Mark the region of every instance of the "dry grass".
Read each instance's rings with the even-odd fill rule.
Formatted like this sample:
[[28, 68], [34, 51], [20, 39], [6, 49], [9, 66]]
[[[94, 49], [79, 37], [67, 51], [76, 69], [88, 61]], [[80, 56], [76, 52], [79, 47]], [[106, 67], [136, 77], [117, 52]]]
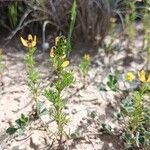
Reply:
[[[74, 32], [73, 37], [75, 42], [76, 41], [78, 40], [82, 42], [89, 43], [93, 45], [99, 45], [102, 41], [105, 36], [106, 35], [109, 28], [109, 21], [111, 16], [117, 14], [120, 18], [122, 12], [125, 7], [124, 6], [124, 1], [126, 0], [76, 0], [77, 2], [77, 12], [76, 23]], [[18, 31], [22, 30], [25, 27], [30, 27], [31, 31], [36, 30], [35, 32], [41, 32], [42, 26], [44, 20], [48, 20], [52, 23], [49, 27], [50, 31], [48, 33], [53, 35], [53, 33], [57, 34], [57, 35], [61, 33], [65, 35], [68, 35], [69, 26], [70, 22], [71, 9], [73, 1], [74, 0], [35, 0], [37, 1], [29, 0], [25, 0], [21, 2], [21, 3], [17, 2], [18, 6], [18, 8], [23, 8], [23, 9], [20, 13], [18, 10], [18, 14], [22, 14], [22, 18], [19, 20], [18, 25], [15, 30], [7, 39], [12, 39]], [[7, 6], [5, 2], [1, 2], [0, 6], [2, 6], [9, 7], [7, 2]], [[9, 15], [7, 14], [7, 12], [5, 16]], [[34, 22], [36, 22], [36, 27]], [[40, 24], [40, 29], [39, 27]]]
[[[34, 25], [34, 29], [33, 29], [32, 23], [35, 22], [39, 25], [42, 25], [44, 20], [43, 19], [45, 18], [51, 22], [50, 28], [51, 32], [55, 32], [58, 36], [59, 33], [65, 34], [63, 35], [68, 35], [69, 26], [70, 22], [71, 9], [73, 1], [74, 0], [44, 0], [46, 1], [37, 0], [34, 2], [30, 0], [25, 0], [21, 3], [21, 7], [25, 8], [26, 6], [26, 12], [24, 11], [16, 29], [7, 39], [12, 39], [18, 31], [22, 30], [24, 27], [28, 26], [32, 30], [35, 30], [35, 23]], [[108, 0], [77, 0], [77, 15], [75, 28], [73, 36], [74, 40], [78, 40], [83, 41], [86, 43], [91, 43], [94, 45], [98, 45], [102, 41], [106, 34], [108, 30], [110, 17], [110, 8]], [[42, 30], [39, 30], [39, 26], [38, 27], [38, 31], [40, 32]]]
[[[110, 14], [110, 9], [109, 4], [107, 0], [77, 0], [77, 14], [75, 30], [74, 34], [74, 38], [77, 39], [82, 39], [86, 42], [93, 42], [91, 43], [96, 44], [100, 43], [106, 34], [108, 29]], [[70, 12], [72, 4], [72, 1], [65, 0], [53, 1], [52, 3], [52, 0], [47, 0], [45, 8], [46, 12], [48, 12], [48, 19], [50, 20], [58, 26], [60, 30], [64, 32], [64, 34], [67, 34], [69, 28], [70, 16]]]

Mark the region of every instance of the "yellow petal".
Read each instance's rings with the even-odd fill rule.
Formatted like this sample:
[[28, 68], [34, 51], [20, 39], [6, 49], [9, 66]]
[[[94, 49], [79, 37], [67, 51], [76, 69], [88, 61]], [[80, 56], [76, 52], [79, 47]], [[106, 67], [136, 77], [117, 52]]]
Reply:
[[62, 60], [66, 58], [66, 55], [64, 55], [62, 56], [61, 57]]
[[34, 40], [32, 41], [37, 42], [37, 38], [35, 34], [34, 39]]
[[53, 59], [54, 55], [54, 50], [57, 48], [53, 47], [52, 47], [50, 51], [50, 57], [52, 57]]
[[142, 82], [146, 82], [145, 71], [143, 70], [139, 72], [138, 75], [140, 81]]
[[139, 79], [141, 82], [146, 82], [146, 80], [145, 76], [140, 76]]
[[68, 66], [69, 65], [69, 61], [64, 61], [61, 66], [62, 67], [64, 68]]
[[60, 37], [56, 37], [55, 40], [55, 46], [57, 46], [57, 44], [60, 39]]
[[53, 51], [52, 50], [50, 53], [50, 57], [52, 57], [53, 59], [54, 55]]
[[27, 47], [28, 47], [28, 41], [24, 39], [21, 37], [20, 39], [23, 45]]
[[32, 42], [33, 38], [31, 34], [30, 33], [28, 36], [28, 40], [31, 40]]
[[145, 76], [145, 71], [143, 69], [141, 72], [140, 70], [140, 74], [143, 76]]
[[36, 41], [32, 41], [31, 46], [31, 47], [35, 47], [36, 45]]
[[[31, 40], [32, 41], [28, 41], [28, 46], [31, 47], [35, 47], [37, 43], [36, 38], [36, 37], [35, 35], [33, 40], [33, 38], [31, 38], [33, 36], [31, 34], [31, 37], [30, 36]], [[32, 44], [29, 44], [30, 43]]]
[[149, 74], [147, 81], [148, 82], [150, 82], [150, 76]]

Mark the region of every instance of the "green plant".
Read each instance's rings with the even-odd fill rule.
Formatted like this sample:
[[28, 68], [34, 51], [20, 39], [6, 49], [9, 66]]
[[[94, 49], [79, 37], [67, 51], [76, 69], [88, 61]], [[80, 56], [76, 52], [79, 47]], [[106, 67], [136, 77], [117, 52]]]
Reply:
[[112, 75], [109, 75], [108, 78], [107, 85], [111, 90], [116, 91], [117, 87], [116, 85], [117, 83], [117, 77]]
[[[35, 111], [36, 116], [33, 117], [38, 117], [40, 119], [44, 126], [43, 126], [48, 133], [49, 131], [47, 127], [43, 121], [41, 117], [41, 115], [44, 115], [48, 113], [47, 109], [46, 109], [41, 101], [39, 101], [38, 97], [41, 91], [40, 86], [40, 74], [38, 70], [36, 68], [36, 63], [34, 59], [34, 55], [37, 49], [36, 46], [37, 42], [36, 40], [36, 36], [32, 37], [33, 36], [29, 34], [27, 40], [21, 37], [21, 41], [24, 46], [28, 48], [28, 51], [25, 58], [25, 62], [27, 67], [27, 83], [31, 93], [32, 99], [32, 100], [36, 106]], [[21, 129], [22, 132], [25, 130], [22, 130], [27, 125], [28, 119], [25, 115], [22, 114], [20, 119], [17, 119], [16, 122], [16, 126], [9, 127], [6, 132], [10, 134], [14, 134], [19, 129]]]
[[29, 118], [23, 114], [21, 114], [21, 117], [15, 121], [15, 125], [8, 128], [7, 127], [6, 133], [8, 133], [10, 135], [14, 134], [15, 132], [19, 131], [20, 135], [21, 134], [24, 132], [25, 128], [28, 124]]
[[[145, 71], [143, 70], [138, 73], [138, 79], [140, 83], [138, 88], [129, 92], [129, 93], [120, 106], [120, 115], [123, 119], [124, 121], [125, 129], [123, 130], [122, 137], [125, 143], [124, 143], [126, 148], [141, 148], [146, 149], [150, 148], [150, 139], [150, 131], [149, 133], [150, 125], [150, 120], [147, 116], [149, 115], [149, 109], [146, 107], [144, 97], [145, 99], [145, 94], [149, 91], [150, 87], [150, 81], [148, 76], [147, 78]], [[132, 79], [136, 78], [132, 73], [132, 77], [134, 76], [134, 78], [132, 78]]]
[[85, 78], [88, 73], [89, 70], [91, 65], [91, 58], [89, 54], [85, 54], [83, 57], [81, 62], [80, 65], [79, 64], [81, 75], [82, 73], [84, 88], [85, 86]]
[[107, 46], [107, 43], [104, 48], [106, 49], [106, 52], [111, 52], [112, 51], [114, 47], [113, 48], [113, 43], [116, 37], [115, 35], [116, 31], [116, 24], [117, 26], [116, 21], [117, 21], [115, 17], [111, 17], [113, 18], [110, 18], [110, 25], [111, 23], [109, 33], [110, 37], [110, 41]]
[[145, 36], [145, 37], [147, 40], [147, 49], [146, 47], [147, 55], [147, 61], [146, 66], [147, 68], [145, 69], [149, 70], [148, 65], [149, 67], [150, 61], [150, 35], [149, 37], [150, 30]]
[[45, 97], [52, 103], [53, 107], [53, 117], [57, 124], [58, 129], [58, 133], [59, 139], [58, 138], [59, 148], [62, 146], [62, 142], [64, 133], [64, 126], [68, 123], [68, 119], [66, 114], [63, 112], [65, 107], [66, 103], [62, 96], [62, 93], [66, 87], [69, 87], [74, 81], [73, 74], [68, 71], [65, 70], [65, 69], [69, 64], [69, 62], [66, 57], [67, 51], [67, 42], [65, 38], [66, 37], [60, 36], [62, 37], [57, 37], [55, 40], [55, 45], [56, 46], [52, 47], [50, 54], [51, 60], [55, 69], [57, 79], [54, 81], [52, 89], [46, 89], [44, 93]]
[[8, 5], [8, 16], [11, 28], [17, 27], [16, 26], [18, 22], [18, 6], [17, 2], [13, 2], [15, 3], [10, 3], [12, 4]]
[[126, 103], [125, 101], [122, 105], [121, 103], [121, 114], [124, 115], [122, 116], [128, 120], [125, 120], [126, 127], [124, 132], [123, 132], [122, 136], [125, 142], [125, 146], [126, 148], [137, 147], [142, 147], [146, 149], [150, 148], [150, 129], [150, 119], [148, 118], [147, 117], [149, 113], [149, 110], [145, 107], [144, 102], [144, 95], [147, 90], [147, 83], [146, 85], [142, 85], [139, 90], [132, 93], [132, 99]]
[[39, 82], [39, 74], [37, 70], [35, 68], [35, 62], [33, 58], [33, 55], [36, 49], [35, 48], [31, 48], [31, 50], [30, 48], [26, 56], [25, 60], [28, 68], [27, 67], [28, 77], [28, 85], [32, 93], [32, 97], [35, 102], [37, 101], [38, 92]]
[[[140, 148], [148, 150], [150, 147], [150, 116], [149, 118], [150, 111], [148, 107], [146, 106], [145, 97], [146, 94], [149, 93], [150, 87], [150, 74], [149, 74], [143, 70], [140, 70], [137, 75], [135, 75], [131, 72], [129, 72], [125, 75], [125, 79], [124, 84], [128, 84], [131, 86], [136, 83], [137, 84], [135, 88], [128, 88], [125, 86], [126, 90], [123, 90], [119, 89], [119, 87], [117, 83], [118, 81], [118, 73], [115, 75], [109, 75], [107, 85], [110, 89], [114, 91], [119, 91], [121, 95], [122, 94], [121, 98], [123, 99], [122, 103], [120, 105], [120, 111], [116, 116], [120, 121], [121, 119], [124, 125], [122, 131], [122, 138], [124, 142], [124, 145], [126, 149], [133, 148], [137, 149]], [[114, 134], [112, 131], [110, 126], [106, 124], [102, 124], [102, 129], [101, 129], [104, 133], [106, 132], [110, 134]], [[107, 91], [105, 87], [102, 87], [102, 90]]]
[[[30, 34], [28, 37], [28, 40], [25, 40], [21, 39], [24, 46], [28, 47], [28, 51], [25, 58], [25, 62], [27, 66], [27, 82], [31, 92], [32, 96], [33, 103], [34, 101], [36, 105], [36, 109], [37, 118], [38, 116], [41, 120], [43, 122], [40, 116], [47, 114], [48, 114], [48, 113], [47, 109], [46, 109], [41, 101], [39, 101], [38, 97], [41, 92], [40, 83], [41, 83], [40, 78], [40, 74], [38, 70], [36, 68], [36, 63], [34, 59], [34, 55], [37, 49], [35, 46], [36, 46], [36, 37], [35, 35], [33, 40], [33, 38]], [[45, 125], [46, 129], [47, 130], [48, 130], [46, 126]]]
[[108, 88], [113, 91], [116, 92], [116, 91], [120, 91], [118, 84], [119, 74], [118, 70], [116, 70], [114, 74], [109, 74], [107, 80], [106, 84], [102, 83], [100, 83], [98, 87], [100, 91], [108, 91]]
[[[147, 71], [148, 69], [148, 65], [150, 62], [150, 35], [149, 37], [150, 31], [149, 27], [150, 25], [150, 19], [149, 21], [150, 14], [149, 10], [145, 9], [144, 14], [143, 23], [144, 27], [144, 31], [145, 35], [144, 34], [144, 39], [143, 43], [146, 43], [145, 42], [146, 39], [147, 43], [146, 48], [147, 54]], [[150, 5], [147, 4], [146, 6], [148, 7]], [[143, 44], [143, 48], [146, 46]]]
[[108, 75], [107, 87], [108, 86], [112, 91], [116, 91], [120, 89], [119, 88], [117, 84], [118, 83], [119, 73], [117, 69], [114, 74], [113, 76], [112, 74]]
[[76, 12], [77, 14], [76, 10], [77, 4], [76, 5], [76, 0], [74, 0], [73, 3], [71, 11], [71, 20], [69, 28], [68, 39], [67, 37], [68, 49], [68, 56], [71, 50], [71, 39], [75, 24], [76, 18]]
[[[26, 40], [21, 37], [21, 40], [22, 44], [28, 48], [28, 51], [25, 58], [25, 62], [27, 66], [27, 82], [30, 89], [32, 95], [32, 99], [36, 105], [36, 114], [39, 118], [40, 114], [40, 110], [38, 98], [39, 94], [39, 90], [40, 82], [39, 73], [35, 68], [35, 63], [36, 63], [34, 59], [34, 54], [36, 50], [36, 36], [32, 37], [32, 35], [28, 35], [28, 39]], [[17, 126], [13, 127], [9, 127], [6, 132], [10, 134], [14, 134], [18, 129], [23, 129], [23, 127], [27, 124], [28, 120], [27, 116], [26, 118], [22, 113], [21, 118], [16, 120]]]
[[129, 1], [131, 2], [127, 2], [127, 4], [126, 4], [128, 8], [127, 11], [127, 13], [125, 17], [125, 22], [126, 28], [125, 33], [127, 34], [128, 38], [128, 43], [127, 47], [128, 49], [130, 45], [132, 40], [133, 40], [133, 39], [135, 35], [135, 29], [134, 24], [133, 24], [136, 18], [136, 12], [135, 1]]
[[23, 45], [27, 47], [28, 47], [28, 51], [25, 58], [25, 62], [27, 66], [27, 82], [29, 87], [32, 94], [32, 99], [36, 104], [36, 108], [38, 116], [40, 112], [39, 111], [37, 108], [39, 100], [38, 102], [39, 90], [40, 90], [39, 86], [40, 88], [40, 75], [36, 68], [35, 67], [36, 63], [34, 59], [34, 54], [36, 51], [36, 36], [34, 36], [34, 40], [32, 36], [33, 35], [28, 35], [28, 39], [26, 40], [25, 41], [22, 37], [21, 40]]
[[100, 126], [102, 126], [100, 130], [101, 131], [104, 133], [111, 134], [113, 134], [112, 129], [112, 127], [108, 124], [102, 123], [102, 125]]

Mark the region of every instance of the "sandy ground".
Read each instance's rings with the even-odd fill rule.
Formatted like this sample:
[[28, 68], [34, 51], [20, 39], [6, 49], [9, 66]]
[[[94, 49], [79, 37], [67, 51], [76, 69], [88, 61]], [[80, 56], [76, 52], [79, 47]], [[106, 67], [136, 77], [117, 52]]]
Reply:
[[[134, 41], [135, 44], [130, 53], [128, 53], [120, 48], [116, 51], [110, 54], [106, 54], [103, 49], [99, 49], [96, 55], [92, 54], [92, 66], [86, 78], [86, 85], [85, 89], [82, 88], [83, 84], [81, 76], [78, 66], [81, 59], [81, 53], [73, 54], [68, 70], [73, 70], [76, 83], [66, 90], [63, 94], [64, 98], [67, 99], [67, 104], [65, 110], [70, 120], [65, 129], [67, 134], [78, 133], [80, 138], [75, 140], [70, 139], [64, 143], [66, 149], [71, 150], [123, 150], [121, 141], [118, 136], [103, 134], [99, 131], [102, 123], [107, 123], [117, 130], [121, 128], [121, 125], [113, 118], [114, 114], [118, 111], [118, 107], [121, 100], [118, 93], [107, 91], [100, 91], [98, 88], [101, 82], [106, 83], [106, 78], [109, 73], [113, 73], [115, 69], [120, 70], [122, 75], [127, 71], [131, 71], [135, 72], [141, 69], [145, 63], [145, 53], [141, 50], [142, 42], [142, 37], [138, 36]], [[3, 83], [0, 87], [0, 150], [40, 150], [55, 149], [55, 142], [51, 149], [50, 147], [53, 142], [54, 136], [48, 135], [45, 131], [37, 130], [41, 125], [41, 121], [39, 120], [32, 121], [23, 135], [16, 135], [10, 136], [5, 133], [5, 130], [23, 113], [27, 115], [32, 112], [32, 105], [30, 92], [26, 83], [27, 74], [26, 73], [26, 67], [24, 61], [25, 52], [16, 50], [9, 52], [9, 51], [4, 56], [3, 64], [5, 64], [6, 68], [3, 74], [2, 83]], [[42, 79], [41, 89], [45, 89], [43, 88], [50, 83], [53, 77], [51, 64], [49, 62], [47, 54], [37, 54], [36, 57], [37, 63], [37, 67], [40, 71]], [[45, 123], [49, 126], [49, 130], [52, 132], [56, 130], [56, 125], [51, 116], [43, 116], [42, 118]], [[51, 104], [43, 97], [41, 92], [40, 100], [47, 107], [52, 108]], [[90, 117], [91, 112], [95, 112], [96, 116], [94, 119]], [[125, 39], [121, 44], [117, 39], [116, 44], [126, 45]]]

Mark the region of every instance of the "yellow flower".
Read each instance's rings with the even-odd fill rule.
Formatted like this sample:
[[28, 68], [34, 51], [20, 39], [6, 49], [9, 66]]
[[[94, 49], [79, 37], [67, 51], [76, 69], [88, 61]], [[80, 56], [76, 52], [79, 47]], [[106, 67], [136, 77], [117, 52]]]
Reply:
[[84, 59], [89, 60], [90, 60], [90, 55], [89, 54], [85, 54], [84, 57]]
[[34, 36], [34, 39], [30, 33], [28, 36], [28, 39], [27, 40], [22, 38], [23, 37], [20, 38], [22, 43], [25, 47], [31, 48], [36, 46], [37, 42], [36, 36]]
[[57, 47], [53, 46], [50, 51], [50, 57], [54, 58], [52, 57], [54, 57], [54, 51], [57, 49], [55, 48]]
[[138, 73], [138, 77], [141, 82], [150, 82], [150, 74], [149, 73], [145, 74], [147, 73], [143, 70], [139, 72]]
[[131, 72], [129, 72], [125, 75], [125, 79], [128, 81], [133, 81], [135, 78], [134, 74]]
[[64, 61], [61, 65], [61, 67], [65, 68], [66, 67], [69, 65], [69, 61]]

